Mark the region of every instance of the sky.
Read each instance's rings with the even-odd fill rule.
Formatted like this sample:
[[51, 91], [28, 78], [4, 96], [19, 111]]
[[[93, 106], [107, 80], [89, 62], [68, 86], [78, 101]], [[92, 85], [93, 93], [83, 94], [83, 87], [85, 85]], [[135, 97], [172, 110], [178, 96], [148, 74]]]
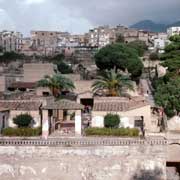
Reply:
[[26, 35], [32, 30], [48, 30], [67, 31], [71, 33], [76, 33], [80, 34], [86, 32], [91, 28], [96, 27], [100, 25], [108, 25], [115, 26], [119, 24], [123, 25], [128, 26], [142, 20], [148, 19], [152, 20], [156, 22], [168, 23], [174, 22], [180, 19], [180, 0], [0, 0], [0, 30], [14, 30], [19, 31]]

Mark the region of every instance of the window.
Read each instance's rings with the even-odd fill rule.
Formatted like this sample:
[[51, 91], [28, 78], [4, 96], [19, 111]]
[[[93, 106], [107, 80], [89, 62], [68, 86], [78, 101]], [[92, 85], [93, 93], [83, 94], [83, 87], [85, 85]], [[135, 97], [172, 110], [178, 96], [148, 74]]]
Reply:
[[138, 127], [143, 127], [143, 121], [141, 120], [135, 120], [134, 124], [136, 124], [133, 126]]

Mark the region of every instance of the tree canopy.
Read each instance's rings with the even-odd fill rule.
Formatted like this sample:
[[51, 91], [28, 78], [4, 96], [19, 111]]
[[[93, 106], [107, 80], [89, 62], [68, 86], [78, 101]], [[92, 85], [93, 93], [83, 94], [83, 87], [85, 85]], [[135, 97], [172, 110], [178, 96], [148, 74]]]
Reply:
[[68, 74], [73, 73], [72, 67], [68, 64], [66, 63], [64, 59], [65, 59], [65, 56], [63, 54], [59, 54], [55, 56], [52, 58], [54, 64], [57, 65], [58, 71], [63, 74]]
[[153, 83], [154, 84], [155, 92], [155, 98], [156, 104], [163, 107], [165, 111], [166, 114], [170, 117], [174, 116], [176, 114], [180, 113], [180, 44], [179, 40], [180, 36], [175, 35], [177, 36], [174, 36], [170, 37], [171, 43], [165, 49], [165, 53], [161, 56], [162, 64], [163, 66], [168, 68], [167, 73], [165, 76], [158, 79], [155, 79]]
[[168, 81], [167, 84], [165, 83], [164, 82], [158, 85], [157, 88], [155, 95], [155, 100], [158, 105], [163, 107], [166, 113], [169, 117], [171, 117], [180, 112], [180, 78], [177, 79]]
[[21, 115], [18, 115], [14, 118], [13, 119], [14, 124], [15, 124], [19, 127], [30, 127], [28, 126], [32, 123], [33, 119], [31, 115], [27, 114], [19, 114]]
[[62, 90], [67, 90], [65, 91], [72, 90], [75, 88], [75, 87], [72, 81], [69, 79], [60, 74], [57, 74], [51, 77], [49, 76], [45, 76], [45, 78], [39, 81], [37, 85], [40, 87], [49, 87], [53, 95], [56, 97], [59, 95]]
[[110, 96], [119, 96], [123, 95], [124, 91], [128, 89], [133, 90], [133, 86], [132, 82], [129, 77], [121, 74], [117, 72], [117, 73], [113, 70], [109, 70], [111, 71], [107, 71], [100, 73], [102, 74], [98, 76], [92, 86], [94, 94], [95, 93], [99, 93], [97, 92], [105, 93], [105, 95]]
[[140, 76], [142, 72], [143, 66], [143, 65], [139, 57], [136, 49], [129, 47], [128, 46], [128, 45], [120, 43], [117, 43], [109, 45], [99, 50], [95, 55], [95, 61], [97, 66], [100, 70], [104, 70], [109, 69], [107, 70], [114, 69], [119, 70], [117, 69], [123, 70], [123, 71], [127, 69], [130, 74], [131, 72], [131, 76], [136, 78]]
[[144, 55], [145, 51], [147, 50], [147, 46], [144, 41], [136, 40], [128, 43], [128, 47], [130, 47], [137, 50], [138, 54], [140, 57]]

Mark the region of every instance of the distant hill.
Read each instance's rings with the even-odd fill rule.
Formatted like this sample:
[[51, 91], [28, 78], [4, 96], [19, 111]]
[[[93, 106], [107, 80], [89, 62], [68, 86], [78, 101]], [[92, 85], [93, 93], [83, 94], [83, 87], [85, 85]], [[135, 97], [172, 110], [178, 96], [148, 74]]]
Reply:
[[176, 26], [180, 26], [180, 21], [178, 21], [172, 24], [162, 24], [156, 23], [151, 20], [144, 20], [139, 22], [138, 22], [130, 26], [130, 28], [133, 28], [141, 30], [146, 30], [154, 32], [166, 32], [167, 28], [169, 27]]
[[177, 22], [167, 25], [167, 29], [169, 27], [177, 26], [180, 26], [180, 21], [177, 21]]

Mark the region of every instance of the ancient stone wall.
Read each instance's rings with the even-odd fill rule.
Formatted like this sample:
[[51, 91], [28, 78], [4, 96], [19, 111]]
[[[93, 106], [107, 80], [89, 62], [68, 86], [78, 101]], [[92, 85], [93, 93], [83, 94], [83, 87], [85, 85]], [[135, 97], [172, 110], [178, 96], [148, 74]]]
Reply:
[[133, 145], [131, 146], [100, 146], [78, 147], [37, 146], [0, 146], [0, 180], [135, 180], [141, 177], [154, 176], [159, 180], [166, 180], [166, 146], [162, 145]]

